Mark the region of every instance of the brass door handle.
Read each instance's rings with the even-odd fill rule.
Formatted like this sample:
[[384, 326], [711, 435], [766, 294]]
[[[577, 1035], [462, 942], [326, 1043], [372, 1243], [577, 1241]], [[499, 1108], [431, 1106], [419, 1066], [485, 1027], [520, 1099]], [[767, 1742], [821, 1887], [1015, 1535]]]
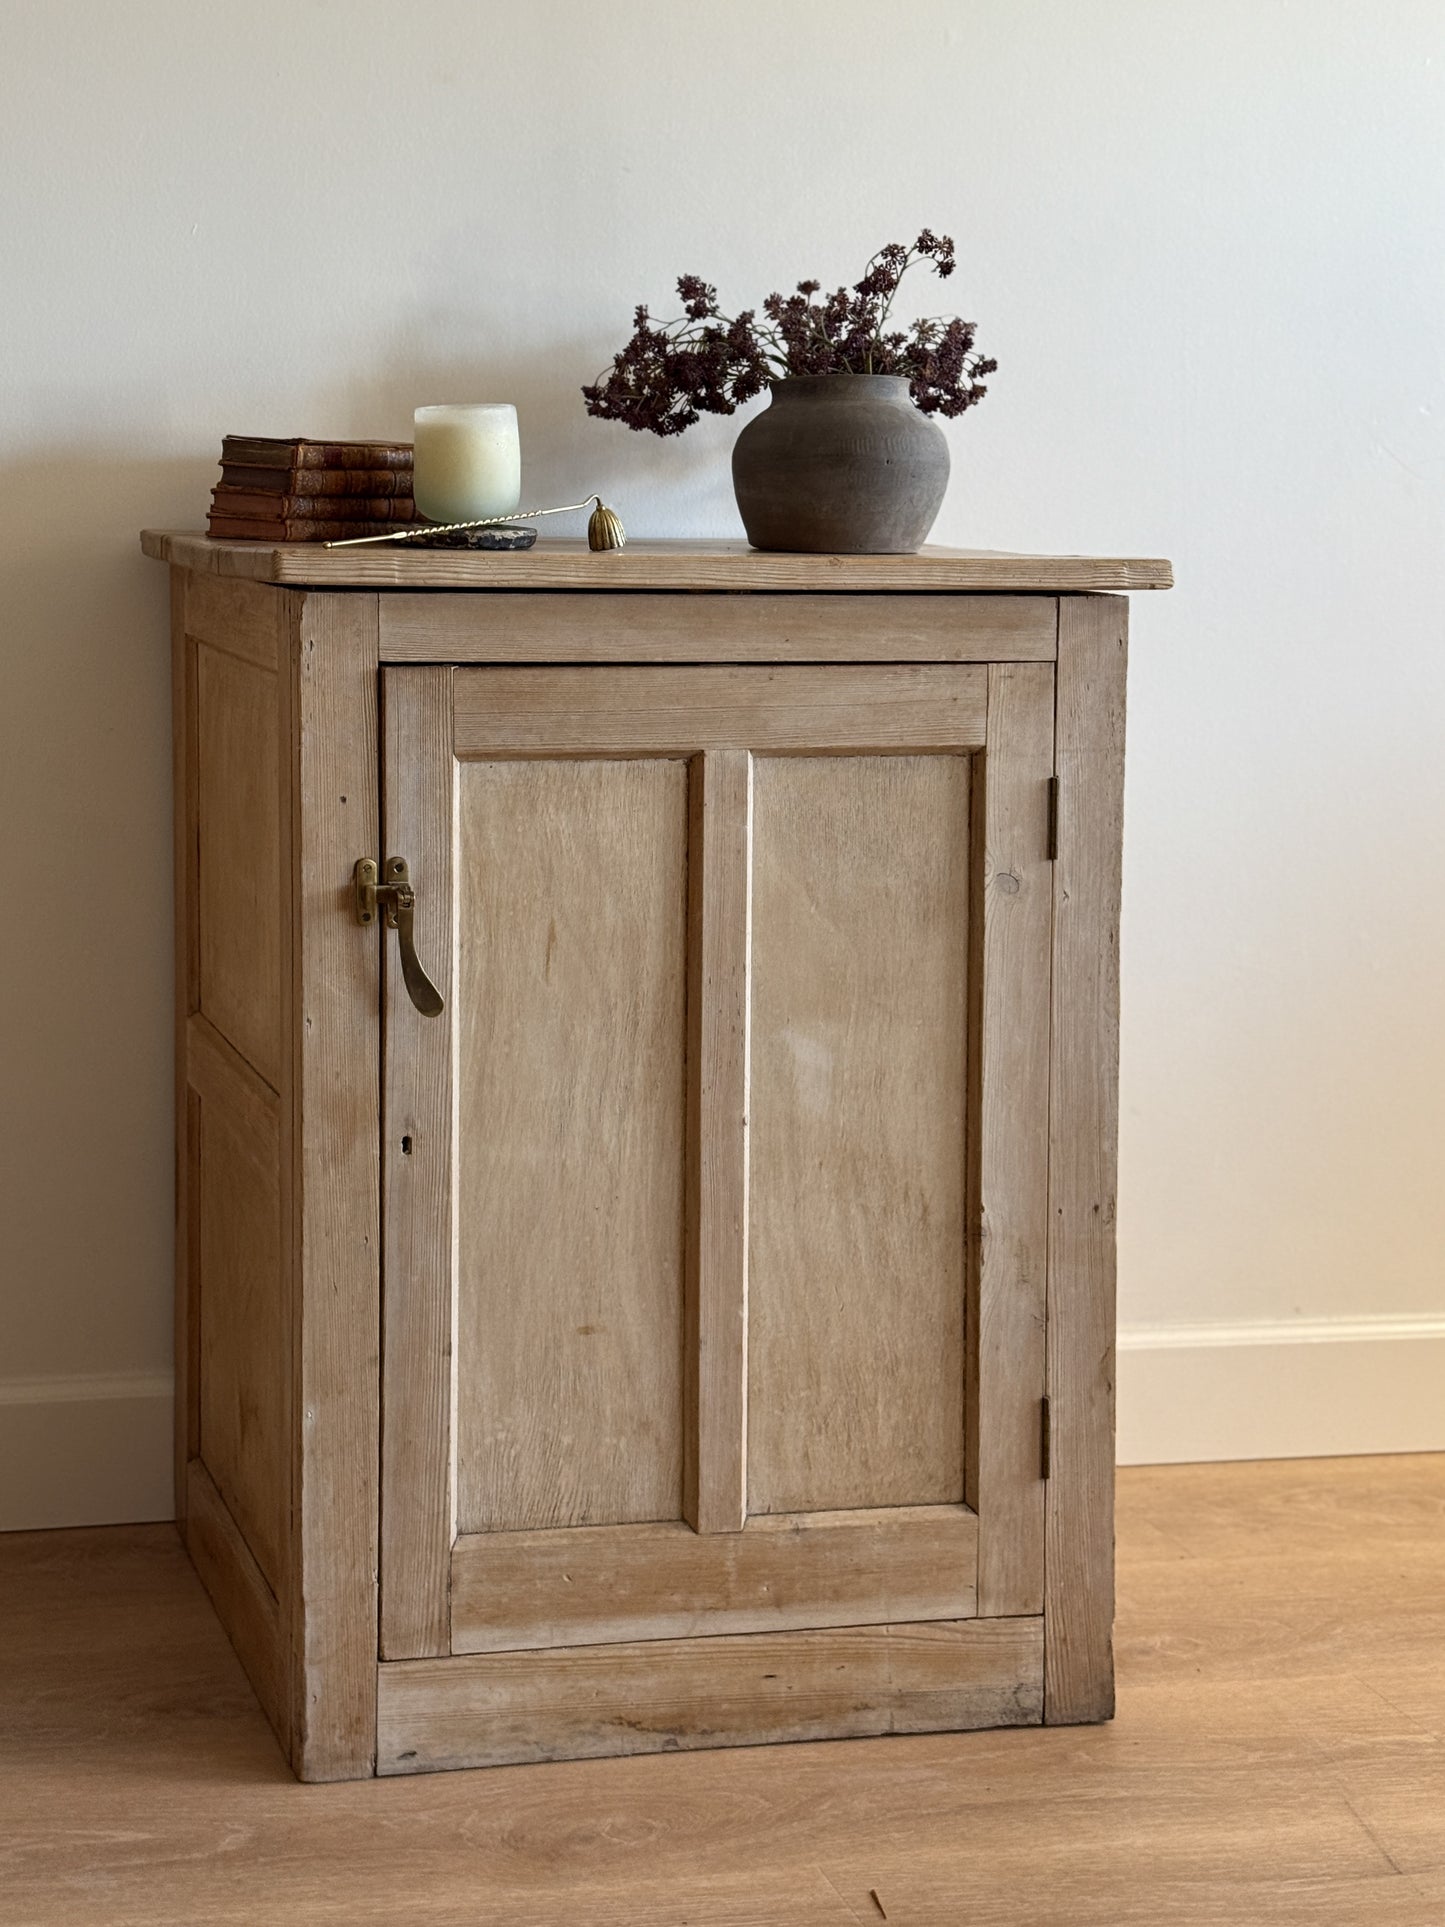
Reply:
[[353, 871], [357, 919], [363, 926], [372, 924], [381, 910], [387, 925], [398, 932], [403, 980], [414, 1007], [424, 1016], [438, 1016], [444, 1009], [444, 1000], [419, 960], [414, 943], [415, 890], [410, 882], [407, 859], [395, 857], [386, 860], [386, 882], [379, 882], [376, 859], [358, 858]]

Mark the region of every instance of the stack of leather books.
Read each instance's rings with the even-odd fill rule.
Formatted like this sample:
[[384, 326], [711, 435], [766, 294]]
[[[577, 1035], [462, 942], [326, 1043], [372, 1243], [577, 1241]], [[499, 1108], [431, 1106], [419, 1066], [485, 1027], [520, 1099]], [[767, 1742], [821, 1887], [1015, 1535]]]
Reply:
[[208, 532], [216, 538], [295, 542], [322, 541], [389, 532], [414, 520], [412, 445], [373, 442], [323, 442], [304, 439], [227, 436], [223, 439], [220, 482], [213, 491]]

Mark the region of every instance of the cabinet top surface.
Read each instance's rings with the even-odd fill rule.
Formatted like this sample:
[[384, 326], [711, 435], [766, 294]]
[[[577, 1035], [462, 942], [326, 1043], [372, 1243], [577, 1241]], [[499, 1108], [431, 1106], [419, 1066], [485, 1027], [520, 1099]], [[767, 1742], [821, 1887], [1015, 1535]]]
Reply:
[[1030, 555], [931, 546], [911, 555], [823, 555], [755, 551], [734, 541], [631, 541], [623, 550], [593, 554], [581, 540], [541, 540], [531, 551], [489, 553], [417, 549], [401, 543], [331, 550], [322, 545], [226, 541], [195, 533], [146, 530], [140, 538], [145, 555], [193, 570], [267, 583], [328, 589], [524, 589], [604, 591], [911, 591], [1039, 593], [1110, 592], [1171, 588], [1172, 570], [1168, 560]]

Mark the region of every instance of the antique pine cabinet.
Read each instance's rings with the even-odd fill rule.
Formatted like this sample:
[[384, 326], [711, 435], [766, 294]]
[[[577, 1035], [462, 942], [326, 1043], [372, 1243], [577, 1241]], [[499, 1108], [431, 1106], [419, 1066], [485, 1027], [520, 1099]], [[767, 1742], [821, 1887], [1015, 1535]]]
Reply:
[[607, 555], [556, 542], [516, 556], [278, 547], [154, 533], [143, 546], [171, 566], [177, 799], [178, 1506], [187, 1547], [296, 1772], [308, 1781], [668, 1748], [1107, 1718], [1111, 1710], [1113, 1248], [1119, 864], [1127, 590], [1168, 586], [1167, 564], [926, 551], [910, 558], [761, 555], [733, 545], [636, 544]]

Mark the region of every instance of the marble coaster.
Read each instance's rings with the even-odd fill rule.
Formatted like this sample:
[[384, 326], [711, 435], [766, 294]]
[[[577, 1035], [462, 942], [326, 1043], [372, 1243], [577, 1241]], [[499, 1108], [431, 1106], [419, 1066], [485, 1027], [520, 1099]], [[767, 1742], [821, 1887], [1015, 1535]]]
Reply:
[[409, 549], [451, 549], [477, 551], [520, 551], [530, 549], [537, 542], [537, 531], [531, 527], [515, 526], [467, 529], [416, 536], [397, 546]]

